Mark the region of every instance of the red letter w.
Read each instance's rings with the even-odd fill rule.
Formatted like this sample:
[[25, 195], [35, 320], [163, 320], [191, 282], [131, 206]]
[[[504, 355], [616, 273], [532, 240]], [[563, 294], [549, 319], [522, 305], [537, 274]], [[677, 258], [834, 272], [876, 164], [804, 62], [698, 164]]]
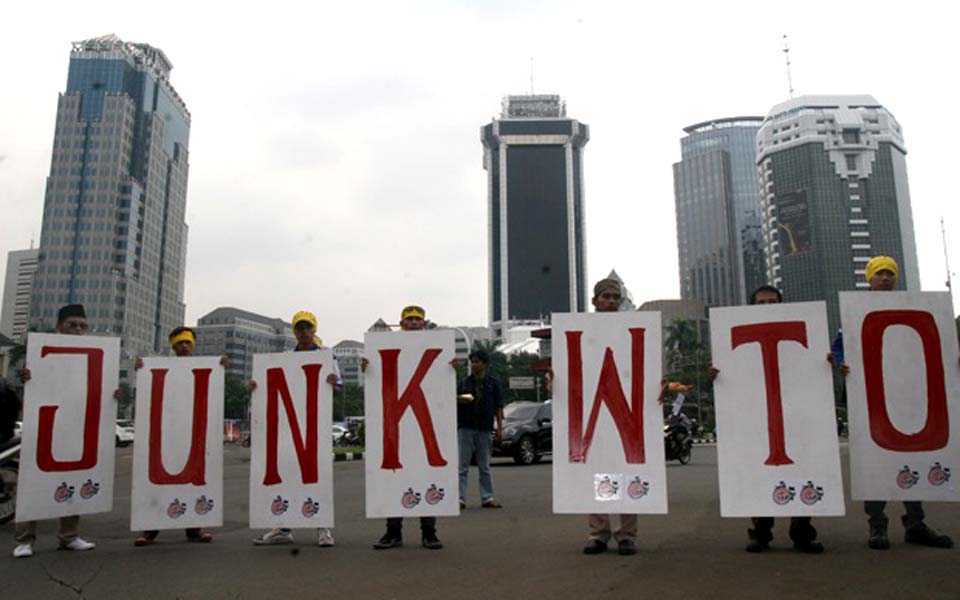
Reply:
[[569, 461], [575, 463], [585, 463], [594, 434], [601, 403], [606, 404], [620, 436], [628, 464], [643, 464], [645, 460], [643, 417], [644, 353], [644, 328], [630, 328], [629, 332], [631, 337], [631, 403], [628, 408], [611, 349], [606, 348], [596, 393], [585, 432], [582, 427], [583, 413], [583, 371], [581, 347], [582, 331], [566, 331], [568, 358], [569, 399], [569, 418], [568, 431]]

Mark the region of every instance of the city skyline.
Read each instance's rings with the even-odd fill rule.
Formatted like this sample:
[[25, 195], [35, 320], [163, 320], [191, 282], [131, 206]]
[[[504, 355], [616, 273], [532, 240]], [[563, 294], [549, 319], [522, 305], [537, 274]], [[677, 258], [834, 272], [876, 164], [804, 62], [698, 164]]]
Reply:
[[[954, 97], [956, 83], [924, 72], [949, 69], [949, 27], [958, 9], [943, 6], [933, 19], [910, 14], [891, 20], [871, 3], [830, 8], [837, 22], [852, 18], [874, 40], [910, 39], [906, 44], [878, 43], [852, 71], [838, 57], [864, 56], [863, 39], [843, 36], [823, 44], [824, 23], [815, 9], [785, 13], [758, 3], [743, 7], [735, 20], [720, 7], [703, 6], [692, 21], [678, 6], [652, 15], [627, 3], [610, 5], [516, 3], [474, 7], [449, 2], [379, 7], [371, 23], [363, 6], [300, 6], [297, 21], [238, 11], [229, 28], [209, 30], [204, 9], [179, 10], [175, 1], [168, 12], [146, 20], [110, 2], [37, 32], [11, 31], [8, 42], [31, 52], [0, 58], [14, 82], [0, 102], [0, 212], [16, 217], [0, 219], [0, 262], [39, 234], [44, 182], [50, 163], [56, 92], [63, 89], [63, 58], [73, 41], [115, 31], [121, 38], [151, 43], [176, 60], [176, 87], [189, 101], [192, 114], [186, 298], [188, 324], [220, 305], [237, 305], [264, 314], [286, 315], [304, 307], [317, 313], [324, 339], [354, 339], [379, 316], [392, 321], [402, 305], [420, 302], [436, 322], [485, 324], [487, 320], [486, 177], [477, 154], [477, 124], [487, 122], [503, 95], [529, 92], [533, 57], [534, 91], [561, 94], [592, 131], [585, 163], [587, 277], [593, 281], [615, 267], [641, 301], [679, 297], [671, 165], [679, 159], [675, 140], [682, 127], [721, 115], [761, 114], [788, 97], [780, 35], [790, 33], [796, 93], [868, 93], [880, 99], [903, 124], [910, 149], [908, 159], [922, 288], [944, 289], [944, 263], [938, 218], [944, 216], [953, 249], [960, 234], [960, 210], [942, 176], [952, 165], [939, 111], [931, 109], [933, 100]], [[489, 44], [485, 33], [493, 28], [521, 42], [506, 48]], [[16, 6], [13, 17], [29, 21], [43, 18], [42, 7]], [[337, 23], [319, 39], [312, 22]]]

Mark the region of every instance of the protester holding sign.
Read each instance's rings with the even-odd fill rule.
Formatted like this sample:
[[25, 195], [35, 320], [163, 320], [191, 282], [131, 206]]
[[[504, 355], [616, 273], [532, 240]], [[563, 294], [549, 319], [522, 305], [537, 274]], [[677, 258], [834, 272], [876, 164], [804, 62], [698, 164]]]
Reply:
[[[298, 343], [293, 352], [312, 351], [319, 351], [322, 347], [322, 341], [316, 337], [317, 321], [316, 316], [307, 311], [299, 311], [293, 317], [293, 331]], [[290, 528], [275, 528], [253, 539], [253, 545], [260, 545], [288, 544], [293, 542], [293, 536]], [[326, 382], [332, 386], [335, 394], [340, 392], [343, 387], [343, 383], [338, 363], [334, 356], [333, 363], [333, 372], [327, 376]], [[332, 528], [319, 528], [317, 544], [322, 547], [331, 547], [335, 545]], [[252, 381], [247, 384], [251, 391], [257, 387], [257, 382]]]
[[[425, 310], [421, 306], [411, 305], [402, 309], [400, 319], [400, 329], [404, 332], [419, 332], [425, 330], [427, 325]], [[402, 546], [402, 517], [388, 517], [386, 521], [386, 532], [372, 547], [379, 550]], [[420, 523], [422, 547], [433, 550], [440, 549], [444, 546], [436, 535], [436, 516], [420, 516]], [[420, 401], [419, 407], [418, 423], [425, 422], [429, 424], [429, 439], [432, 445], [428, 445], [427, 454], [433, 453], [439, 455], [439, 449], [427, 406], [428, 401], [421, 391], [419, 395]], [[443, 490], [430, 488], [425, 496], [427, 504], [435, 504], [443, 499]], [[422, 495], [416, 492], [409, 490], [410, 506], [418, 506]], [[361, 370], [367, 375], [369, 361], [365, 356], [361, 363]], [[396, 445], [392, 451], [396, 469], [399, 465]], [[370, 511], [370, 476], [368, 471], [368, 515]], [[371, 430], [367, 430], [369, 451], [370, 436], [375, 435]], [[437, 462], [446, 465], [441, 456], [435, 456]], [[449, 364], [455, 368], [458, 362], [454, 357]], [[395, 440], [399, 446], [399, 434], [395, 429]], [[368, 452], [367, 459], [369, 468], [372, 453]], [[399, 422], [395, 420], [392, 425], [399, 428]], [[421, 360], [421, 366], [430, 364]], [[420, 378], [428, 372], [424, 371]], [[450, 402], [454, 401], [451, 394]], [[436, 350], [438, 356], [441, 351]], [[367, 390], [372, 389], [369, 384]], [[368, 403], [371, 397], [367, 396]], [[418, 409], [413, 407], [414, 412]]]
[[[176, 327], [168, 336], [168, 340], [176, 357], [192, 357], [196, 343], [196, 334], [190, 327]], [[212, 541], [213, 536], [199, 527], [184, 528], [187, 542], [200, 543], [208, 543]], [[145, 531], [133, 541], [135, 546], [141, 547], [153, 544], [159, 534], [159, 530], [154, 529]], [[224, 354], [220, 360], [220, 365], [224, 367], [229, 366], [229, 358]], [[136, 370], [143, 368], [143, 358], [137, 357], [135, 365]], [[143, 444], [147, 441], [142, 439], [139, 443]], [[187, 401], [182, 398], [178, 398], [179, 401]]]
[[502, 393], [499, 381], [488, 371], [490, 357], [484, 350], [476, 350], [469, 355], [471, 373], [461, 384], [457, 398], [472, 398], [458, 403], [457, 416], [459, 455], [459, 489], [460, 507], [465, 508], [470, 463], [472, 455], [476, 457], [481, 498], [481, 506], [485, 508], [502, 508], [501, 504], [494, 498], [490, 462], [492, 448], [491, 437], [495, 422], [498, 443], [502, 438], [503, 404]]
[[[59, 525], [58, 536], [60, 549], [75, 551], [83, 551], [95, 549], [95, 544], [78, 537], [80, 515], [72, 515], [59, 517]], [[85, 310], [82, 304], [71, 304], [63, 307], [59, 310], [56, 331], [61, 334], [83, 336], [86, 332], [88, 327]], [[13, 551], [13, 556], [17, 558], [31, 557], [33, 553], [32, 546], [36, 538], [36, 521], [31, 521], [16, 523], [15, 538], [17, 545]], [[29, 368], [25, 367], [19, 371], [20, 380], [25, 383], [31, 380], [32, 374]]]
[[[902, 516], [902, 522], [905, 529], [905, 543], [941, 548], [953, 548], [953, 540], [948, 536], [937, 532], [924, 523], [925, 516], [921, 501], [903, 501], [906, 514]], [[894, 291], [898, 277], [898, 265], [893, 258], [886, 256], [875, 256], [866, 264], [865, 275], [871, 292]], [[869, 500], [864, 502], [864, 509], [869, 518], [869, 532], [868, 545], [871, 549], [882, 550], [889, 549], [890, 543], [887, 531], [888, 527], [888, 519], [885, 513], [886, 500]], [[828, 359], [837, 366], [844, 376], [850, 375], [850, 368], [845, 361], [842, 332], [839, 331]], [[843, 308], [843, 300], [841, 296], [841, 308]]]
[[[590, 514], [588, 520], [589, 536], [587, 545], [583, 549], [584, 554], [593, 555], [607, 552], [607, 544], [611, 537], [618, 542], [618, 552], [622, 555], [631, 555], [636, 554], [637, 550], [636, 540], [638, 519], [637, 514], [623, 513], [619, 515], [619, 528], [613, 532], [611, 526], [611, 516], [604, 514]], [[596, 312], [618, 312], [621, 304], [621, 283], [614, 279], [603, 279], [595, 284], [592, 302]]]
[[[817, 531], [812, 525], [812, 517], [804, 516], [793, 516], [790, 521], [789, 536], [796, 550], [807, 553], [818, 554], [824, 551], [823, 545], [816, 541]], [[748, 529], [749, 542], [745, 548], [746, 552], [757, 553], [767, 551], [773, 538], [772, 532], [775, 521], [774, 517], [751, 517], [753, 529]], [[763, 285], [753, 291], [749, 299], [749, 305], [760, 305], [779, 304], [783, 302], [783, 297], [780, 290], [770, 285]], [[709, 378], [714, 382], [721, 372], [712, 365], [708, 369]]]

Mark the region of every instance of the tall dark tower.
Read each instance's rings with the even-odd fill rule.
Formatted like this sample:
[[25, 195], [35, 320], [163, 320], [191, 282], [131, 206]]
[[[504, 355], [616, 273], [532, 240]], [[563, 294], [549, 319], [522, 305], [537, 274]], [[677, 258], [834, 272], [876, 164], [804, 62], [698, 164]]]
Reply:
[[484, 148], [484, 166], [488, 176], [490, 326], [499, 338], [512, 323], [542, 319], [554, 312], [576, 312], [587, 307], [582, 168], [583, 149], [589, 138], [589, 128], [576, 120], [567, 118], [564, 101], [557, 95], [523, 95], [505, 97], [501, 116], [482, 128], [481, 135]]

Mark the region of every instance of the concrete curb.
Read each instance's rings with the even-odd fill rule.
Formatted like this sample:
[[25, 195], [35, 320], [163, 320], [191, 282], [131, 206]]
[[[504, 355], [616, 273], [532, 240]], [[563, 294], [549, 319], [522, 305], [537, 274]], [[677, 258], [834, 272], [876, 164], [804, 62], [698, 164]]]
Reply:
[[334, 453], [334, 462], [339, 462], [355, 460], [363, 460], [363, 453], [359, 452], [348, 452], [344, 453]]

